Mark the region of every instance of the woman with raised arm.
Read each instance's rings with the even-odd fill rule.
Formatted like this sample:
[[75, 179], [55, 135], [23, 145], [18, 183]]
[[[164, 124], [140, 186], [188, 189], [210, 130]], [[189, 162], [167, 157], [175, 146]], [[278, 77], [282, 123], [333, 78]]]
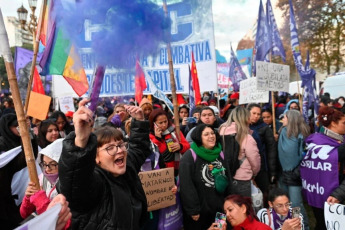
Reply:
[[140, 229], [146, 220], [147, 214], [147, 201], [138, 174], [142, 165], [150, 153], [149, 128], [148, 122], [144, 120], [144, 115], [142, 111], [139, 107], [129, 106], [124, 107], [132, 117], [131, 133], [129, 139], [129, 148], [123, 137], [122, 132], [112, 127], [103, 127], [98, 129], [96, 133], [91, 133], [93, 122], [93, 116], [92, 111], [85, 106], [88, 100], [84, 99], [79, 104], [79, 109], [74, 113], [73, 120], [75, 127], [75, 132], [70, 133], [65, 139], [63, 143], [63, 149], [61, 157], [59, 161], [59, 176], [60, 184], [59, 189], [69, 202], [72, 213], [72, 229]]

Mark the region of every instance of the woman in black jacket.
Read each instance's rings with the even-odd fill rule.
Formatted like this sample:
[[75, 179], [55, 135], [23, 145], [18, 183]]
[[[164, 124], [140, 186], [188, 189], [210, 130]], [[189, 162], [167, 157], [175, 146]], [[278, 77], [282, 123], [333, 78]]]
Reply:
[[59, 161], [59, 168], [60, 192], [65, 195], [70, 204], [72, 215], [72, 229], [140, 229], [146, 220], [147, 212], [147, 202], [138, 174], [141, 166], [150, 153], [149, 144], [149, 125], [147, 121], [144, 121], [144, 116], [142, 111], [139, 107], [127, 106], [125, 107], [132, 117], [131, 131], [129, 141], [129, 149], [120, 130], [110, 127], [101, 127], [95, 134], [91, 133], [93, 120], [92, 119], [92, 112], [84, 105], [89, 101], [85, 99], [79, 103], [79, 109], [74, 115], [73, 119], [75, 127], [75, 132], [73, 132], [66, 137], [63, 144], [63, 151]]

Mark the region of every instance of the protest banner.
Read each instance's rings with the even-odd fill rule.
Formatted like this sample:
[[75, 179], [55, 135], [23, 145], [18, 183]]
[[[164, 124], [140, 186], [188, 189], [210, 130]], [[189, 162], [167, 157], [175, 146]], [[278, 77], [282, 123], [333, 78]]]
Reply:
[[176, 202], [176, 197], [171, 191], [175, 184], [174, 181], [174, 168], [166, 168], [164, 169], [142, 172], [138, 173], [147, 199], [148, 211], [158, 210], [175, 204]]
[[269, 91], [265, 90], [258, 90], [257, 87], [257, 80], [254, 78], [250, 78], [240, 82], [240, 91], [239, 104], [258, 103], [267, 103], [269, 100]]
[[48, 113], [51, 100], [51, 97], [41, 94], [37, 93], [32, 91], [30, 94], [30, 98], [28, 108], [27, 115], [31, 117], [36, 118], [40, 120], [45, 120], [47, 116]]
[[326, 228], [329, 230], [339, 230], [345, 228], [340, 226], [345, 226], [345, 205], [340, 204], [336, 204], [330, 205], [326, 202], [325, 201], [324, 208], [324, 212]]
[[277, 64], [273, 63], [258, 61], [257, 60], [256, 67], [256, 68], [257, 89], [261, 90], [276, 91], [285, 92], [289, 92], [290, 69], [288, 65]]
[[[217, 90], [216, 71], [216, 61], [214, 31], [212, 15], [212, 1], [208, 0], [197, 2], [193, 2], [185, 0], [179, 1], [168, 4], [169, 14], [171, 21], [171, 47], [177, 93], [181, 93], [188, 94], [189, 86], [188, 78], [189, 74], [188, 64], [191, 64], [191, 53], [193, 51], [199, 75], [200, 92]], [[100, 93], [100, 97], [131, 95], [135, 94], [134, 80], [135, 74], [135, 65], [136, 57], [128, 57], [128, 68], [133, 70], [119, 69], [107, 65]], [[139, 59], [140, 63], [144, 70], [146, 76], [150, 76], [154, 82], [164, 94], [170, 94], [171, 90], [169, 76], [168, 58], [166, 44], [161, 44], [155, 56], [141, 57]], [[83, 41], [79, 49], [80, 56], [89, 84], [92, 80], [95, 67], [95, 56], [91, 47], [92, 36], [105, 26], [100, 22], [96, 22], [89, 20], [85, 20], [80, 39]], [[145, 95], [152, 93], [149, 87], [144, 92]], [[65, 90], [59, 86], [54, 88], [55, 91]], [[56, 95], [61, 95], [58, 91]]]
[[232, 85], [232, 84], [230, 81], [229, 74], [229, 70], [230, 64], [228, 63], [217, 63], [217, 71], [218, 85], [218, 89], [226, 89], [226, 93], [227, 92], [229, 88], [229, 84]]
[[67, 113], [69, 111], [75, 112], [73, 97], [72, 96], [69, 96], [65, 97], [60, 97], [59, 99], [60, 111], [64, 113]]

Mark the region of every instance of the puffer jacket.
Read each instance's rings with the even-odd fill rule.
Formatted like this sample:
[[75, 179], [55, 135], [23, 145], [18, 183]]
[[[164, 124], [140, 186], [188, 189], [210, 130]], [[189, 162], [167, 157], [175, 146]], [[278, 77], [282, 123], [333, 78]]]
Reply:
[[150, 153], [149, 126], [148, 121], [138, 121], [132, 119], [131, 129], [125, 174], [115, 177], [107, 171], [98, 166], [95, 161], [97, 148], [97, 139], [95, 135], [91, 134], [86, 147], [82, 149], [74, 145], [75, 136], [74, 132], [70, 133], [64, 140], [62, 154], [59, 161], [59, 185], [57, 186], [60, 193], [64, 194], [69, 202], [72, 214], [72, 229], [140, 229], [146, 220], [147, 216], [147, 202], [138, 174], [141, 166]]
[[278, 166], [278, 155], [276, 142], [274, 138], [273, 133], [269, 126], [265, 124], [262, 120], [260, 120], [256, 123], [249, 126], [253, 131], [257, 133], [259, 137], [258, 141], [255, 134], [253, 136], [258, 145], [260, 153], [261, 159], [261, 170], [268, 171], [271, 177], [273, 176], [277, 176]]

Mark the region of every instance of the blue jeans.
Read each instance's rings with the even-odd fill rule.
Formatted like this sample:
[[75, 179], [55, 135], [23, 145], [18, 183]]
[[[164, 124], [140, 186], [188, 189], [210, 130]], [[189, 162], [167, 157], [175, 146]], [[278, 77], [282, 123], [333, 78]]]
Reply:
[[292, 207], [300, 207], [301, 211], [301, 213], [303, 216], [303, 220], [304, 228], [305, 230], [309, 230], [309, 228], [308, 217], [305, 209], [303, 203], [302, 193], [301, 191], [302, 187], [300, 186], [291, 186], [284, 184], [280, 179], [279, 181], [279, 187], [285, 190], [289, 194], [290, 202], [292, 203]]

